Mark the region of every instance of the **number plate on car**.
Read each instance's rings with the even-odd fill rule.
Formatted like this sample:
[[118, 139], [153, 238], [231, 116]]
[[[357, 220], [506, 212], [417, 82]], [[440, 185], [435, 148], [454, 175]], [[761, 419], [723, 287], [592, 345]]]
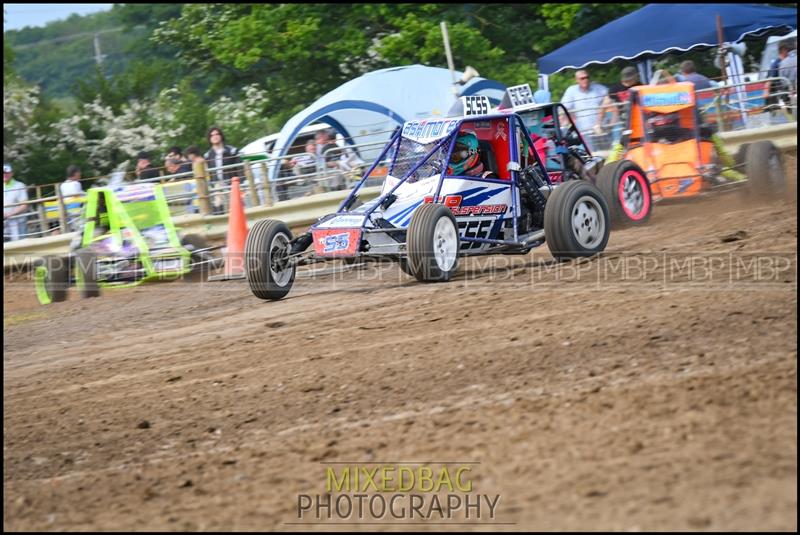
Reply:
[[329, 229], [316, 229], [312, 231], [314, 243], [314, 249], [317, 256], [330, 257], [350, 257], [355, 256], [360, 243], [361, 233], [361, 229], [327, 228]]

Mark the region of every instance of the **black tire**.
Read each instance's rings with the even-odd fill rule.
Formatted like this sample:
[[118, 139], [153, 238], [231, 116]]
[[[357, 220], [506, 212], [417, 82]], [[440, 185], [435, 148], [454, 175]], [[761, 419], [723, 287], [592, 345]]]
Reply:
[[44, 290], [51, 302], [62, 302], [66, 300], [68, 295], [67, 293], [69, 286], [69, 278], [71, 263], [69, 257], [50, 256], [45, 258], [44, 266], [46, 270], [44, 282]]
[[398, 262], [401, 271], [406, 274], [412, 277], [415, 276], [410, 267], [408, 261], [407, 257], [399, 257]]
[[282, 258], [288, 255], [290, 247], [288, 243], [292, 238], [291, 232], [285, 223], [277, 220], [264, 219], [255, 223], [248, 233], [245, 245], [244, 257], [245, 263], [245, 273], [252, 293], [257, 297], [267, 300], [278, 300], [287, 295], [291, 288], [295, 279], [296, 265], [292, 264], [287, 269], [280, 269]]
[[[442, 282], [449, 281], [458, 268], [458, 254], [460, 246], [460, 241], [457, 222], [450, 209], [440, 204], [423, 204], [415, 210], [409, 225], [407, 235], [407, 255], [408, 267], [415, 277], [421, 282]], [[444, 219], [447, 223], [439, 223]], [[437, 225], [441, 225], [437, 230]]]
[[187, 234], [181, 238], [181, 245], [187, 248], [190, 252], [191, 271], [183, 278], [192, 282], [205, 282], [211, 269], [211, 265], [207, 262], [214, 258], [208, 251], [202, 251], [210, 246], [205, 237], [195, 234]]
[[786, 192], [786, 181], [780, 152], [772, 142], [764, 140], [752, 143], [748, 146], [745, 169], [748, 180], [748, 190], [751, 195], [761, 198], [781, 197]]
[[[622, 228], [628, 226], [636, 226], [645, 224], [649, 220], [653, 205], [650, 184], [644, 171], [635, 163], [629, 160], [620, 160], [606, 165], [600, 170], [597, 180], [597, 186], [606, 198], [610, 214], [612, 228]], [[620, 181], [624, 178], [623, 186], [625, 190], [621, 190]]]
[[82, 298], [100, 297], [100, 289], [97, 278], [97, 255], [89, 249], [81, 249], [75, 255], [75, 259], [76, 279], [79, 283], [80, 294]]
[[604, 250], [609, 238], [610, 231], [608, 206], [604, 196], [597, 187], [585, 181], [573, 180], [556, 187], [548, 199], [545, 208], [544, 219], [545, 239], [553, 257], [559, 260], [592, 256]]
[[749, 143], [742, 143], [739, 147], [734, 157], [735, 168], [740, 172], [745, 173], [745, 164], [747, 160], [747, 152], [751, 144]]

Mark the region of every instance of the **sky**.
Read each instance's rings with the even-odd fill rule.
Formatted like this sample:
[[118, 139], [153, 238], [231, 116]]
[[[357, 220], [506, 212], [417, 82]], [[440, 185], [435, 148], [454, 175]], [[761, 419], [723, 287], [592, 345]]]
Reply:
[[4, 12], [3, 20], [4, 24], [3, 30], [17, 30], [27, 26], [45, 26], [48, 22], [65, 19], [74, 13], [83, 15], [112, 9], [113, 4], [3, 4]]

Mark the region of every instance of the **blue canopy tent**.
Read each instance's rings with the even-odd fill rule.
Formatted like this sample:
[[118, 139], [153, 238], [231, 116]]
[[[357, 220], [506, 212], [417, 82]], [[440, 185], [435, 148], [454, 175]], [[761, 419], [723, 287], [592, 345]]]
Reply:
[[[357, 144], [373, 141], [386, 141], [395, 127], [413, 119], [435, 116], [445, 116], [456, 97], [453, 91], [455, 86], [460, 96], [479, 94], [487, 96], [495, 106], [502, 99], [506, 86], [498, 82], [478, 77], [473, 78], [464, 84], [454, 84], [449, 69], [415, 65], [373, 71], [344, 84], [323, 96], [308, 107], [288, 120], [281, 130], [271, 157], [277, 158], [285, 155], [298, 133], [305, 127], [313, 123], [327, 123], [342, 135], [351, 144], [355, 135]], [[277, 176], [280, 162], [276, 160], [270, 167], [269, 175], [272, 180]], [[461, 78], [462, 72], [455, 72], [456, 80]]]
[[605, 25], [540, 58], [537, 65], [541, 74], [548, 75], [567, 69], [580, 69], [595, 64], [608, 64], [617, 60], [638, 61], [642, 82], [647, 83], [650, 79], [650, 60], [665, 54], [712, 48], [719, 46], [717, 31], [717, 14], [721, 17], [724, 43], [735, 43], [748, 38], [760, 38], [769, 35], [783, 35], [797, 28], [797, 9], [789, 8], [742, 4], [651, 4]]

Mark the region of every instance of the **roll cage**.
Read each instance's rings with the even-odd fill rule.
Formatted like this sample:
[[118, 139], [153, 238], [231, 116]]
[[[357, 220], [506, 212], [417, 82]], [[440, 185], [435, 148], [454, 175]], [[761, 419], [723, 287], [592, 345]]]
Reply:
[[[357, 214], [364, 219], [358, 228], [365, 233], [401, 231], [406, 229], [394, 226], [366, 227], [373, 213], [380, 207], [388, 207], [395, 199], [394, 193], [424, 166], [429, 165], [437, 171], [438, 179], [432, 202], [445, 204], [440, 195], [445, 180], [469, 180], [503, 185], [511, 189], [511, 216], [513, 227], [513, 240], [505, 240], [471, 237], [461, 237], [461, 241], [483, 243], [501, 246], [525, 246], [519, 236], [519, 175], [523, 170], [533, 167], [538, 169], [540, 175], [547, 183], [547, 187], [553, 187], [544, 164], [535, 150], [529, 150], [523, 159], [520, 154], [520, 147], [533, 147], [532, 139], [522, 118], [516, 113], [494, 113], [482, 115], [425, 121], [413, 121], [405, 124], [403, 129], [398, 129], [376, 159], [342, 203], [336, 212], [321, 219], [318, 224], [335, 217], [355, 214], [350, 209], [357, 200], [358, 192], [381, 162], [390, 159], [388, 178], [398, 166], [398, 156], [403, 140], [415, 141], [409, 136], [413, 127], [425, 134], [428, 128], [435, 131], [437, 122], [447, 130], [443, 137], [434, 139], [425, 156], [410, 164], [394, 186], [366, 205]], [[498, 162], [506, 162], [505, 167], [497, 169], [498, 178], [484, 178], [476, 176], [448, 176], [446, 171], [458, 133], [464, 125], [473, 130], [476, 123], [487, 123], [492, 126], [491, 132], [498, 132], [499, 125], [505, 125], [506, 137], [493, 140], [492, 147]], [[428, 163], [435, 156], [439, 161]]]

